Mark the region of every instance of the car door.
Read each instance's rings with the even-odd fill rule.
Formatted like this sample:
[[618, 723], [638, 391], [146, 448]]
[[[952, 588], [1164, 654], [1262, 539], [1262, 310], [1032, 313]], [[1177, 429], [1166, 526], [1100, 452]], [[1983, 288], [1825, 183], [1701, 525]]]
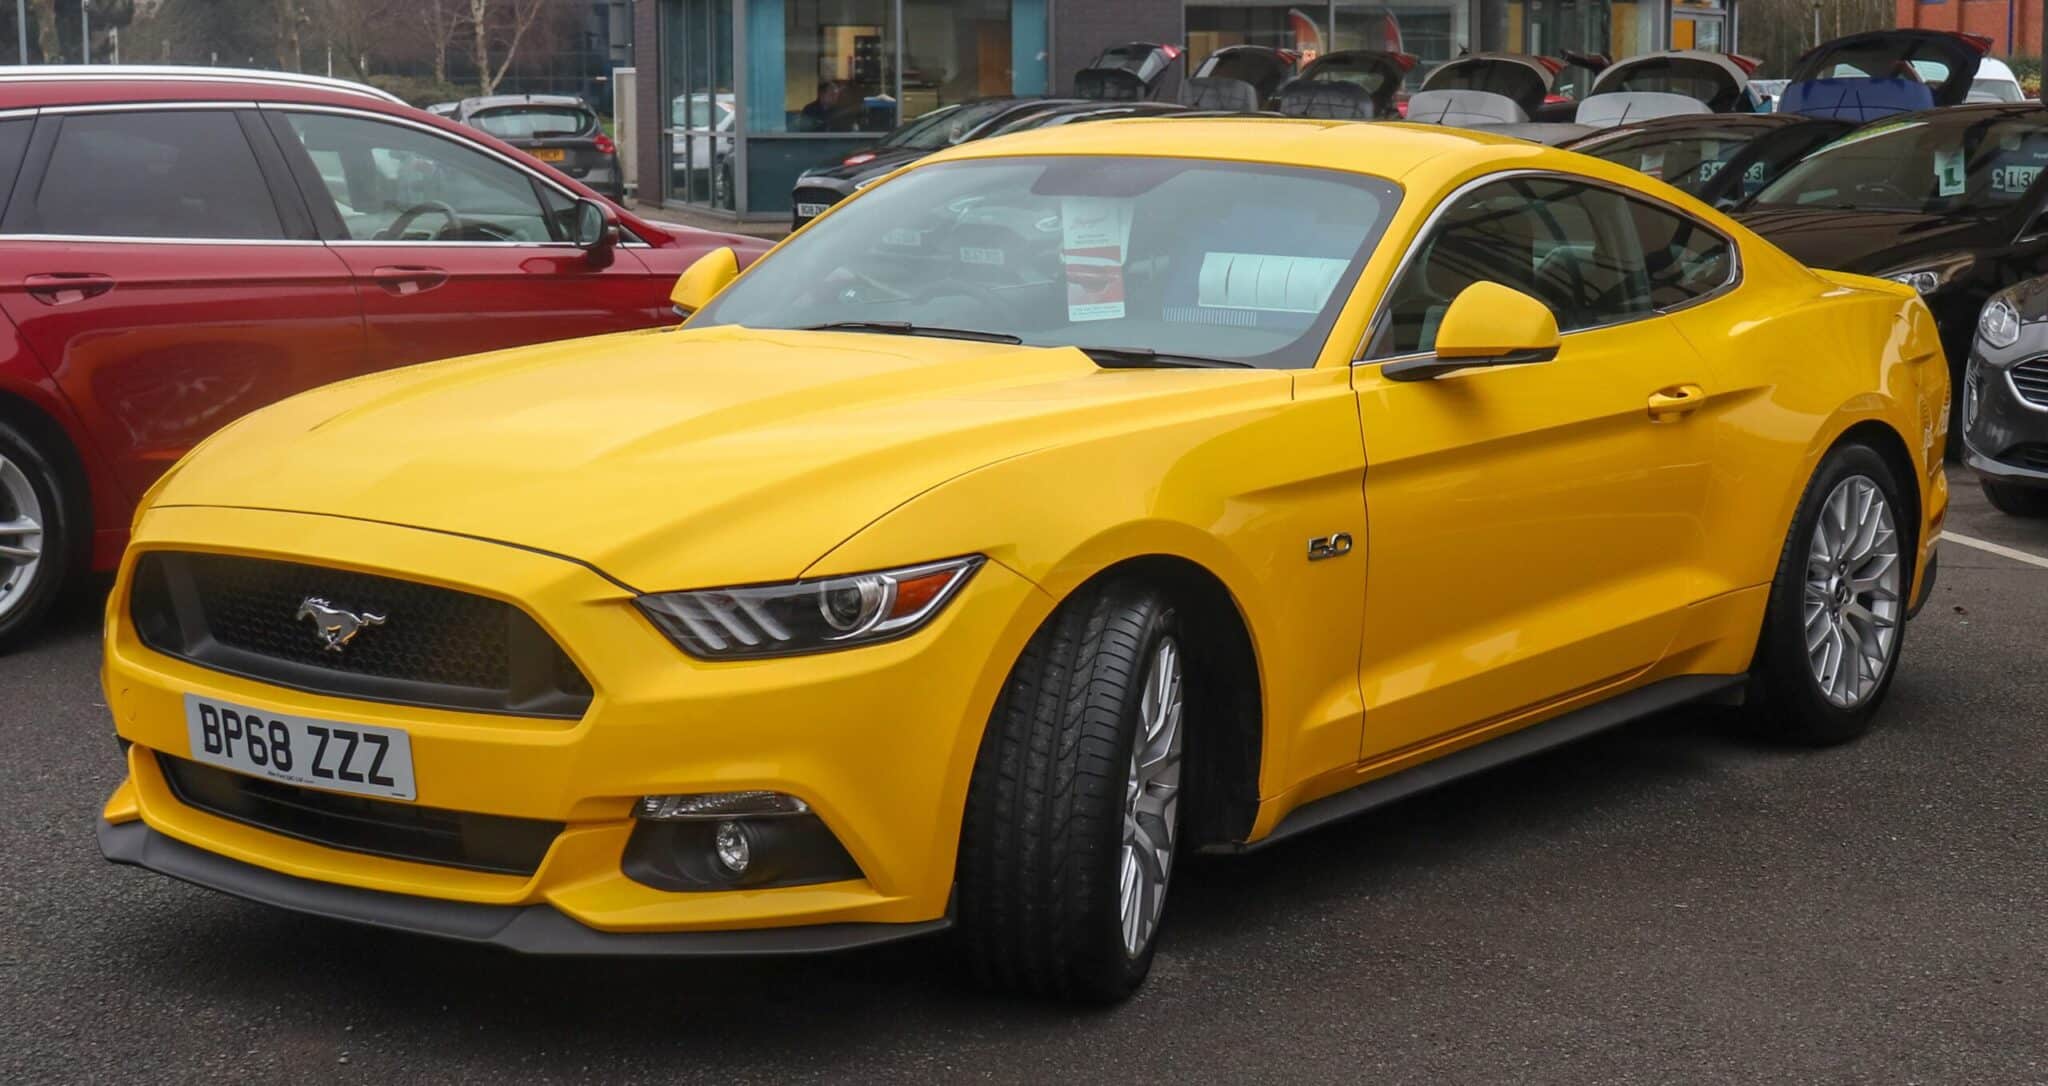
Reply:
[[648, 270], [628, 246], [612, 246], [597, 260], [567, 240], [577, 198], [504, 155], [401, 119], [343, 110], [279, 107], [264, 111], [324, 235], [356, 279], [373, 359], [381, 365], [401, 365], [531, 343], [644, 327], [651, 322], [645, 299]]
[[[1654, 305], [1651, 265], [1636, 234], [1627, 199], [1613, 191], [1539, 174], [1523, 174], [1478, 183], [1449, 199], [1404, 262], [1353, 377], [1367, 454], [1368, 578], [1361, 686], [1366, 708], [1362, 757], [1372, 760], [1619, 684], [1657, 663], [1702, 587], [1709, 442], [1694, 414], [1716, 385], [1707, 365]], [[1563, 347], [1552, 362], [1463, 371], [1420, 382], [1389, 379], [1378, 363], [1427, 353], [1444, 310], [1464, 287], [1488, 279], [1545, 301], [1558, 318]]]
[[124, 106], [45, 110], [38, 118], [0, 229], [0, 303], [94, 435], [131, 500], [192, 444], [244, 413], [298, 391], [359, 372], [364, 360], [362, 318], [348, 269], [320, 241], [253, 109], [182, 104], [171, 108]]

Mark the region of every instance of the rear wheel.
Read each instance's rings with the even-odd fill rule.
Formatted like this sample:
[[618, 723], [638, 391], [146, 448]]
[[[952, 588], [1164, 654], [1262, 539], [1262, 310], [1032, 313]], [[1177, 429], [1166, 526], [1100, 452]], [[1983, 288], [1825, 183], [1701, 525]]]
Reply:
[[2001, 512], [2011, 516], [2031, 518], [2048, 517], [2048, 488], [2038, 488], [1999, 482], [1988, 479], [1980, 479], [1980, 487], [1989, 503]]
[[1178, 612], [1161, 593], [1133, 581], [1085, 589], [1063, 605], [1027, 645], [991, 718], [974, 770], [964, 819], [959, 872], [959, 920], [968, 958], [985, 983], [1045, 995], [1105, 1001], [1128, 996], [1149, 971], [1175, 857], [1183, 745], [1184, 645]]
[[1866, 732], [1893, 679], [1903, 637], [1907, 595], [1911, 586], [1913, 548], [1910, 527], [1897, 519], [1906, 511], [1896, 477], [1884, 459], [1866, 445], [1845, 445], [1831, 452], [1821, 465], [1802, 500], [1774, 579], [1754, 671], [1761, 698], [1756, 721], [1768, 734], [1787, 741], [1817, 745], [1843, 742]]
[[37, 625], [60, 594], [72, 564], [72, 537], [65, 484], [54, 463], [23, 433], [5, 421], [0, 421], [0, 652], [16, 646]]

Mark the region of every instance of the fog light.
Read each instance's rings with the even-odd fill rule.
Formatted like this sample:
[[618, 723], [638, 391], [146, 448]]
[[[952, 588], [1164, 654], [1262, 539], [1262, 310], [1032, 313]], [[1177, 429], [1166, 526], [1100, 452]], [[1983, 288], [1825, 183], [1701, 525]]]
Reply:
[[643, 820], [664, 821], [727, 819], [742, 816], [796, 815], [809, 812], [807, 804], [797, 797], [773, 791], [754, 790], [734, 792], [644, 796], [635, 809], [636, 817]]
[[742, 824], [726, 820], [717, 825], [714, 838], [714, 850], [718, 863], [727, 874], [737, 877], [745, 873], [751, 861], [752, 848], [748, 833]]

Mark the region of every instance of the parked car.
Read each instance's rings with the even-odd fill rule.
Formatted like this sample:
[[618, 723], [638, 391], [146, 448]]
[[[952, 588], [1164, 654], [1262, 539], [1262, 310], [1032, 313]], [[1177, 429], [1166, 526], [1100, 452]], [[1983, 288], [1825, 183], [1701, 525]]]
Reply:
[[1301, 57], [1297, 52], [1258, 45], [1229, 45], [1211, 52], [1180, 85], [1179, 101], [1190, 108], [1231, 112], [1255, 112], [1278, 108], [1278, 93], [1295, 75]]
[[1127, 996], [1146, 976], [1177, 865], [1189, 852], [1251, 849], [1684, 701], [1746, 698], [1753, 726], [1783, 742], [1843, 743], [1871, 727], [1899, 665], [1904, 623], [1928, 594], [1947, 494], [1933, 425], [1949, 390], [1926, 306], [1898, 283], [1808, 270], [1708, 208], [1609, 162], [1445, 129], [1176, 119], [1048, 128], [950, 148], [857, 195], [743, 273], [714, 253], [678, 281], [683, 330], [552, 345], [379, 375], [293, 399], [242, 420], [188, 458], [151, 497], [110, 600], [103, 687], [127, 769], [97, 822], [105, 856], [288, 909], [539, 953], [701, 955], [823, 951], [958, 929], [955, 944], [994, 985], [1096, 1001]]
[[2026, 101], [2026, 96], [2015, 74], [2008, 65], [1996, 58], [1986, 56], [1981, 59], [1976, 73], [1971, 82], [1965, 101], [2013, 103]]
[[2048, 278], [2033, 278], [1995, 294], [1981, 311], [1961, 394], [1963, 454], [1991, 505], [2008, 514], [2025, 517], [2048, 517]]
[[1779, 111], [1865, 122], [1930, 108], [1962, 104], [1970, 96], [1976, 75], [1982, 69], [1991, 40], [1981, 36], [1941, 30], [1901, 28], [1862, 32], [1823, 42], [1796, 60], [1777, 107]]
[[1411, 54], [1374, 50], [1349, 50], [1325, 54], [1307, 63], [1296, 77], [1282, 85], [1271, 104], [1273, 109], [1287, 116], [1365, 120], [1398, 118], [1404, 80], [1418, 60]]
[[1109, 101], [1063, 102], [1047, 105], [1043, 108], [1023, 113], [992, 128], [987, 134], [990, 138], [1017, 132], [1081, 122], [1152, 116], [1175, 116], [1193, 111], [1188, 107], [1174, 102], [1152, 101]]
[[700, 92], [673, 97], [670, 107], [671, 184], [674, 191], [714, 207], [734, 209], [737, 191], [734, 138], [737, 113], [735, 94]]
[[470, 98], [459, 102], [454, 119], [462, 124], [479, 129], [557, 169], [613, 201], [624, 200], [623, 176], [614, 141], [605, 133], [597, 113], [575, 96], [526, 94]]
[[1509, 97], [1522, 112], [1525, 121], [1540, 123], [1572, 122], [1577, 106], [1577, 97], [1571, 90], [1589, 91], [1592, 79], [1611, 62], [1606, 57], [1568, 52], [1563, 58], [1504, 52], [1488, 52], [1463, 55], [1438, 65], [1425, 76], [1418, 91], [1477, 91]]
[[802, 227], [860, 188], [915, 160], [950, 146], [987, 137], [1008, 122], [1058, 106], [1100, 104], [1081, 99], [1033, 97], [993, 97], [938, 108], [887, 134], [877, 143], [800, 173], [793, 188], [792, 228]]
[[[2041, 179], [2048, 162], [2048, 110], [2038, 103], [1960, 105], [1900, 116], [1863, 126], [1795, 163], [1738, 210], [1740, 221], [1809, 266], [1883, 276], [1912, 286], [1924, 297], [1941, 328], [1944, 349], [1958, 389], [1982, 305], [1994, 292], [2048, 272], [2048, 188]], [[1958, 399], [1951, 429], [1961, 430]]]
[[1854, 129], [1852, 122], [1793, 114], [1763, 113], [1687, 115], [1663, 117], [1601, 130], [1563, 142], [1559, 146], [1645, 172], [1720, 208], [1731, 208], [1751, 196], [1808, 153]]
[[367, 86], [275, 73], [91, 65], [0, 69], [0, 161], [10, 162], [0, 195], [0, 474], [10, 480], [0, 529], [0, 643], [15, 643], [34, 627], [71, 573], [113, 567], [125, 542], [134, 502], [189, 447], [247, 411], [313, 386], [379, 369], [538, 341], [660, 325], [672, 320], [667, 293], [681, 270], [705, 251], [729, 244], [750, 259], [761, 243], [650, 222], [598, 200], [595, 192], [483, 132], [429, 116]]
[[[1569, 61], [1512, 54], [1476, 54], [1434, 70], [1407, 103], [1406, 114], [1410, 120], [1482, 129], [1554, 146], [1579, 139], [1599, 130], [1670, 116], [1753, 113], [1759, 111], [1760, 99], [1747, 80], [1757, 61], [1740, 55], [1684, 50], [1650, 54], [1611, 62], [1604, 57], [1571, 54]], [[1573, 85], [1587, 85], [1585, 94], [1573, 101], [1555, 90], [1568, 72]]]

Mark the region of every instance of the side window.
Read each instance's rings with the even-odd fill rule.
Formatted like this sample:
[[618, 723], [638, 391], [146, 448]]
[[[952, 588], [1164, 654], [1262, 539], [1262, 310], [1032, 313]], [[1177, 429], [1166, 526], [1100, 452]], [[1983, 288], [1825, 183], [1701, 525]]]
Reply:
[[1386, 317], [1370, 348], [1372, 358], [1431, 350], [1438, 325], [1456, 295], [1475, 282], [1492, 280], [1544, 301], [1565, 332], [1628, 319], [1650, 311], [1649, 290], [1626, 199], [1605, 189], [1540, 178], [1517, 178], [1483, 186], [1460, 198], [1443, 216], [1391, 292]]
[[1650, 305], [1659, 310], [1685, 304], [1725, 285], [1734, 271], [1732, 246], [1722, 237], [1686, 216], [1636, 201], [1626, 201], [1642, 248], [1642, 262], [1649, 289]]
[[0, 122], [0, 208], [4, 208], [19, 171], [34, 122], [32, 118], [24, 117]]
[[558, 217], [549, 215], [527, 173], [482, 152], [437, 135], [394, 124], [332, 114], [292, 113], [286, 115], [352, 240], [396, 242], [445, 241], [484, 242], [546, 242], [560, 239]]
[[40, 182], [22, 179], [6, 219], [8, 232], [197, 239], [280, 239], [286, 234], [255, 157], [233, 112], [222, 110], [76, 114], [65, 117]]

